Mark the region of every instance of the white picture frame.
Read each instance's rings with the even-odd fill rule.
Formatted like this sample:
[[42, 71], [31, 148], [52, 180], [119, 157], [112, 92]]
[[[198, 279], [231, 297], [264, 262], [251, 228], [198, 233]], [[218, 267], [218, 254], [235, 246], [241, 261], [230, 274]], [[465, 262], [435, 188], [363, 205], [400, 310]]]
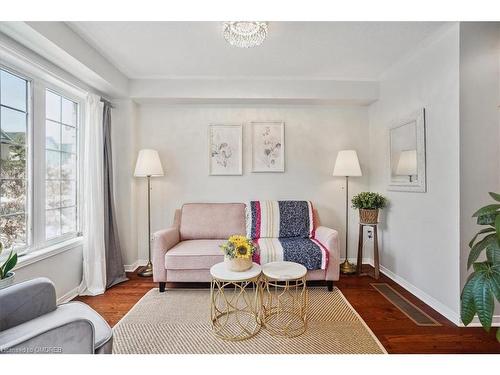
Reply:
[[210, 124], [208, 128], [208, 171], [210, 176], [221, 176], [242, 175], [243, 155], [242, 124]]
[[[425, 193], [427, 189], [426, 168], [426, 140], [425, 109], [422, 108], [395, 122], [389, 130], [388, 138], [389, 140], [388, 190], [395, 191], [418, 192]], [[409, 164], [412, 167], [401, 167], [402, 160], [402, 156], [406, 151], [406, 155], [413, 153], [412, 160]], [[399, 174], [404, 172], [398, 172], [398, 169], [409, 170], [414, 170], [407, 175]]]
[[251, 145], [252, 151], [251, 155], [252, 161], [252, 172], [285, 172], [285, 134], [283, 121], [254, 121], [250, 123], [251, 127]]

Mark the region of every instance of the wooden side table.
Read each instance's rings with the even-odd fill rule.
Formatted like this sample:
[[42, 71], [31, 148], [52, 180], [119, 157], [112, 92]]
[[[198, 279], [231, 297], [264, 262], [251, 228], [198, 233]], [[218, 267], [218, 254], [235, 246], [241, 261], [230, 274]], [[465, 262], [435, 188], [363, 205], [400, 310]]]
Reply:
[[[358, 254], [357, 257], [357, 275], [368, 275], [373, 277], [378, 280], [380, 275], [379, 262], [378, 236], [378, 224], [362, 223], [360, 221], [359, 226]], [[374, 276], [366, 273], [362, 273], [363, 246], [364, 240], [364, 227], [367, 226], [373, 228], [374, 248]]]

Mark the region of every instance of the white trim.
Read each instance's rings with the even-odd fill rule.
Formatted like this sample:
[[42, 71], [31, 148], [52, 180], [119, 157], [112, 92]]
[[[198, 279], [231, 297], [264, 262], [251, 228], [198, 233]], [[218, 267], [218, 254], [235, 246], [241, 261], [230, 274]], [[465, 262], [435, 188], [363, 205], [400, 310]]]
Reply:
[[70, 301], [74, 298], [78, 296], [78, 287], [75, 288], [69, 291], [57, 299], [57, 305], [58, 305], [69, 302]]
[[137, 260], [131, 264], [128, 264], [124, 265], [125, 272], [135, 272], [138, 268], [139, 267], [145, 266], [148, 262], [148, 260], [146, 259], [140, 259], [138, 260]]
[[45, 248], [38, 250], [32, 251], [20, 257], [19, 258], [17, 266], [14, 269], [14, 271], [32, 264], [41, 260], [49, 258], [61, 253], [75, 248], [82, 245], [82, 237], [77, 237]]
[[380, 271], [395, 282], [429, 306], [435, 310], [456, 325], [460, 326], [461, 321], [459, 315], [448, 307], [437, 300], [436, 299], [412, 284], [405, 279], [397, 275], [388, 269], [381, 265], [380, 267]]

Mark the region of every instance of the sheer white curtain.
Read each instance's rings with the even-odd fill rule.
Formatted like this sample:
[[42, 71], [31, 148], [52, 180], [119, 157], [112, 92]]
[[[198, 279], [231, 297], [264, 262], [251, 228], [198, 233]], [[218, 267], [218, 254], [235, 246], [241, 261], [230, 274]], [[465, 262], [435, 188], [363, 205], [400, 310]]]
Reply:
[[89, 94], [86, 99], [85, 114], [85, 124], [83, 138], [82, 191], [82, 211], [83, 251], [83, 277], [79, 291], [80, 295], [96, 295], [104, 292], [106, 284], [105, 243], [104, 234], [104, 202], [103, 167], [104, 162], [103, 139], [103, 106], [99, 97], [93, 94]]

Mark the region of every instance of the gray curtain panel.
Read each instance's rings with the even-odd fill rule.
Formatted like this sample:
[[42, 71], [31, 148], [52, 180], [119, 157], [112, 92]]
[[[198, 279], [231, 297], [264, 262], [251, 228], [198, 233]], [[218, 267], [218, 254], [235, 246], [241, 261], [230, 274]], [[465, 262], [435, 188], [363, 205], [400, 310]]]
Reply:
[[111, 107], [109, 103], [104, 102], [103, 117], [104, 165], [104, 206], [105, 218], [104, 222], [105, 242], [106, 270], [107, 281], [106, 286], [107, 288], [127, 280], [123, 264], [120, 244], [117, 230], [115, 210], [113, 196], [113, 177], [112, 156], [111, 133]]

